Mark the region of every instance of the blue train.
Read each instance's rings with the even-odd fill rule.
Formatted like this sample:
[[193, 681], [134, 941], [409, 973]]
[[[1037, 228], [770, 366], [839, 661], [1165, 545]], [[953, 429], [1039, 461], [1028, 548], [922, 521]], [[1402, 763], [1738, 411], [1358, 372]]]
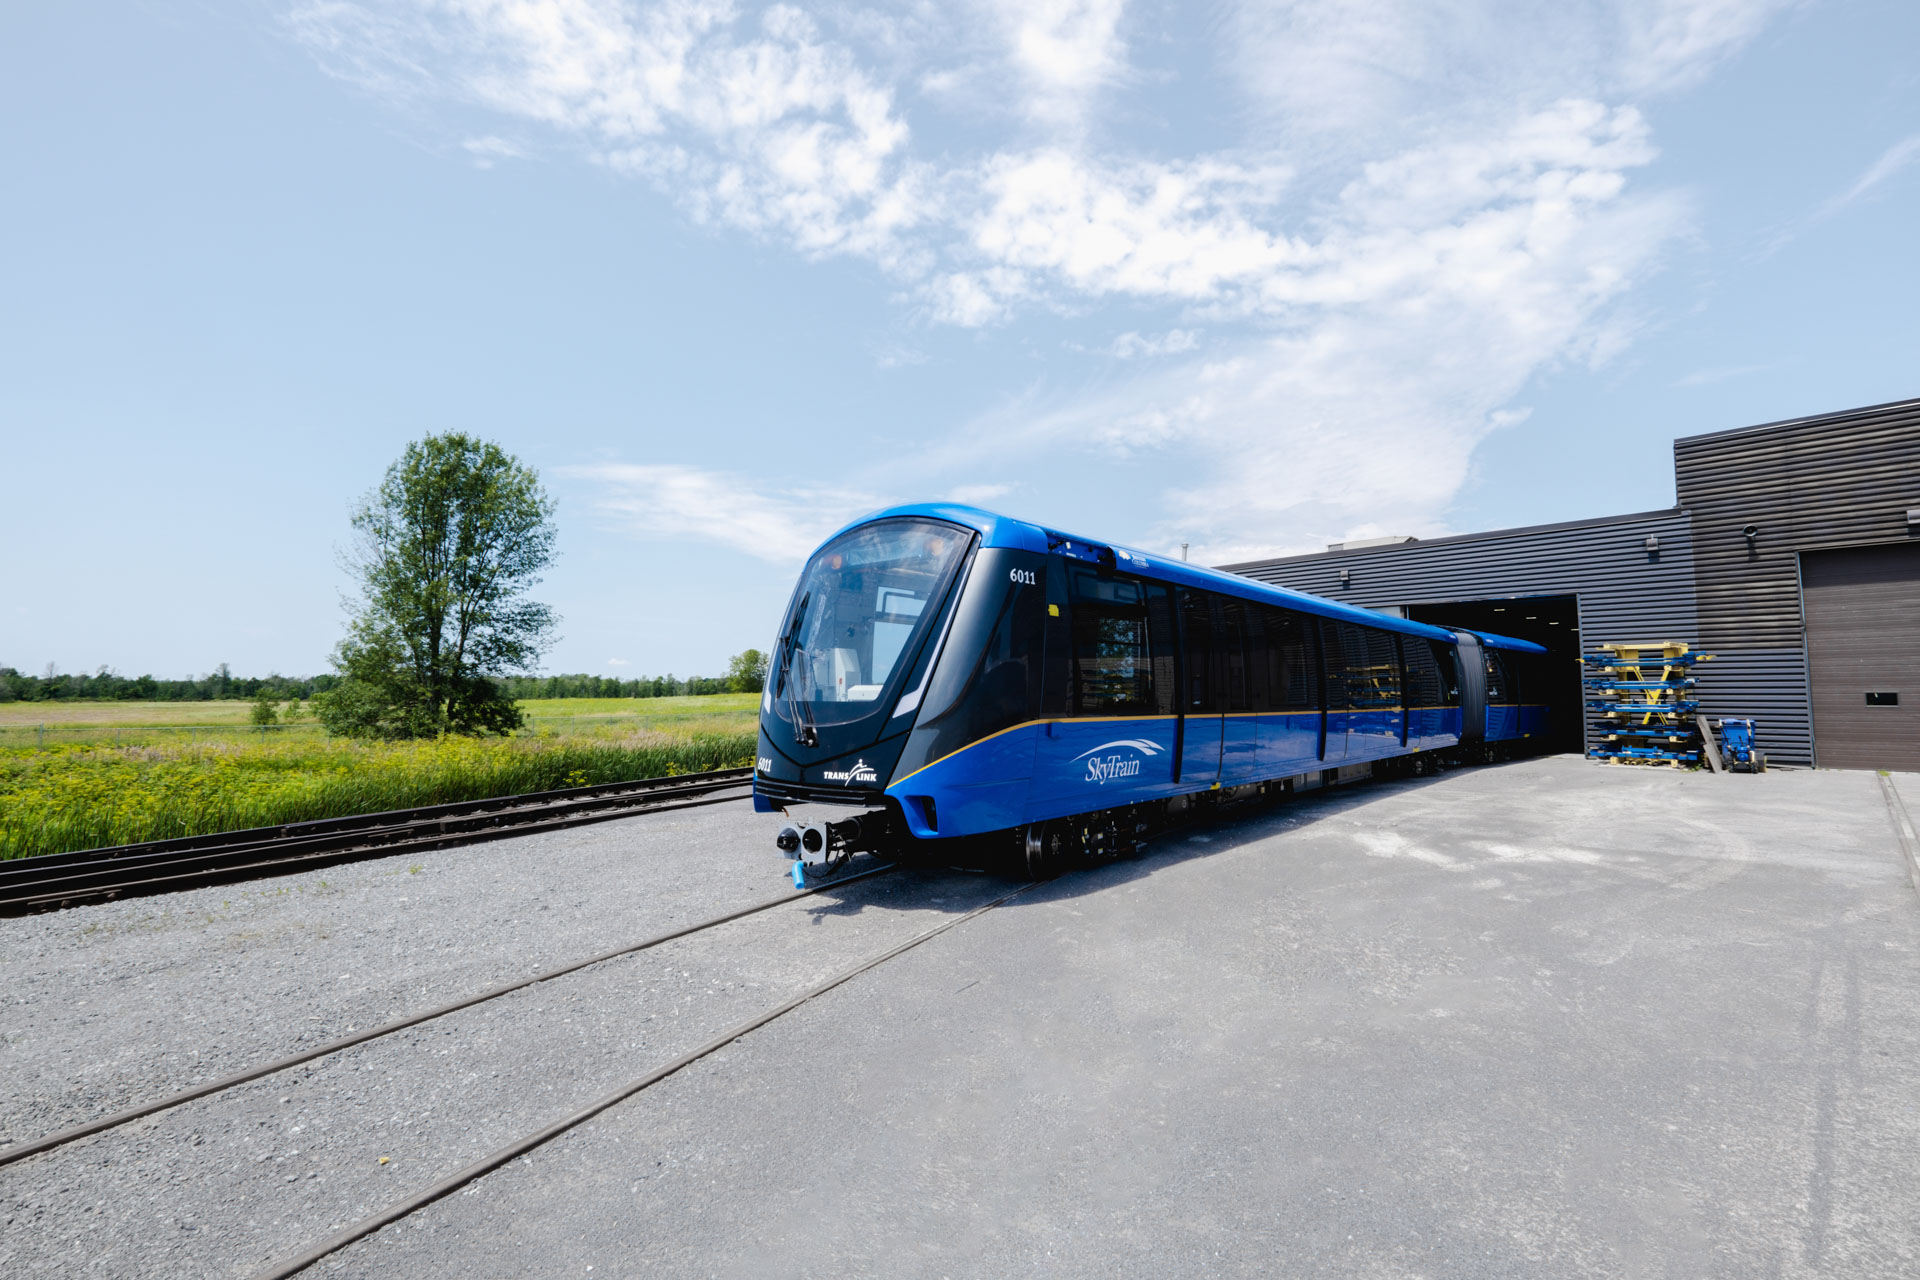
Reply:
[[1126, 852], [1159, 820], [1201, 802], [1342, 781], [1387, 762], [1418, 768], [1440, 751], [1490, 756], [1545, 741], [1547, 707], [1527, 694], [1545, 689], [1542, 646], [1520, 640], [1426, 625], [963, 506], [938, 504], [892, 507], [834, 534], [807, 562], [781, 625], [762, 699], [754, 786], [755, 808], [767, 812], [807, 803], [857, 807], [864, 812], [837, 821], [794, 824], [779, 833], [798, 882], [864, 848], [927, 852], [950, 858], [964, 849], [995, 848], [1032, 874], [1048, 874], [1079, 858]]

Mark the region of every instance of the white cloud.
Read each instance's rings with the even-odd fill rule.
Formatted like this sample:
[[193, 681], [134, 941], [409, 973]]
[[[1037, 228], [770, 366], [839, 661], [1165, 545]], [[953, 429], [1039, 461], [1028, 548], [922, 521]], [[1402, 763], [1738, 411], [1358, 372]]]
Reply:
[[481, 168], [491, 168], [498, 159], [523, 158], [526, 153], [517, 145], [505, 139], [493, 135], [466, 139], [461, 145], [474, 159], [476, 165]]
[[1226, 161], [1101, 164], [1057, 147], [1036, 152], [995, 156], [979, 177], [984, 205], [966, 219], [966, 243], [960, 253], [994, 266], [971, 277], [999, 306], [1053, 286], [1086, 295], [1125, 294], [1158, 300], [1206, 301], [1219, 298], [1238, 285], [1298, 263], [1307, 252], [1305, 246], [1258, 224], [1255, 215], [1271, 206], [1287, 179], [1284, 168], [1255, 169]]
[[[798, 9], [776, 5], [751, 24], [722, 3], [676, 0], [643, 10], [601, 0], [447, 0], [407, 21], [333, 0], [302, 11], [300, 29], [333, 68], [379, 87], [417, 82], [585, 140], [603, 162], [668, 183], [701, 216], [784, 239], [806, 253], [857, 253], [915, 282], [934, 320], [968, 327], [997, 322], [1022, 304], [1118, 295], [1258, 312], [1385, 294], [1485, 234], [1523, 205], [1539, 220], [1539, 234], [1578, 234], [1577, 216], [1556, 229], [1554, 215], [1618, 196], [1625, 171], [1652, 154], [1639, 113], [1579, 99], [1475, 128], [1454, 144], [1393, 150], [1359, 168], [1324, 232], [1311, 220], [1281, 217], [1295, 171], [1278, 156], [1209, 154], [1149, 160], [1096, 154], [1073, 142], [995, 151], [938, 166], [908, 158], [909, 131], [890, 94]], [[1084, 90], [1114, 60], [1116, 5], [1041, 4], [1017, 10], [1029, 61], [1058, 83]]]
[[870, 349], [877, 366], [883, 369], [890, 369], [920, 365], [926, 363], [928, 357], [924, 351], [897, 342], [885, 342], [872, 345]]
[[613, 667], [622, 667], [630, 665], [629, 661], [623, 658], [608, 658], [607, 665]]
[[1624, 195], [1625, 173], [1654, 155], [1638, 114], [1578, 102], [1557, 104], [1491, 135], [1412, 149], [1369, 165], [1323, 220], [1323, 234], [1271, 269], [1220, 276], [1213, 293], [1284, 322], [1279, 335], [1212, 338], [1207, 355], [1168, 364], [1054, 407], [992, 415], [957, 435], [980, 453], [1003, 451], [1013, 442], [1155, 458], [1165, 503], [1146, 539], [1164, 551], [1190, 540], [1195, 558], [1222, 562], [1319, 547], [1371, 524], [1418, 535], [1444, 531], [1445, 509], [1465, 481], [1474, 446], [1521, 415], [1507, 406], [1535, 372], [1557, 360], [1601, 362], [1619, 345], [1615, 302], [1653, 267], [1687, 215], [1676, 199]]
[[1887, 149], [1848, 189], [1827, 202], [1820, 211], [1823, 216], [1833, 213], [1855, 202], [1907, 166], [1920, 159], [1920, 133], [1903, 139]]
[[[1509, 402], [1542, 369], [1612, 359], [1640, 329], [1626, 296], [1687, 224], [1683, 202], [1632, 187], [1656, 148], [1635, 100], [1690, 85], [1745, 45], [1788, 0], [1575, 0], [1549, 7], [1508, 0], [1246, 0], [1227, 11], [1217, 41], [1238, 136], [1184, 147], [1167, 131], [1102, 132], [1109, 102], [1142, 90], [1135, 120], [1158, 120], [1148, 80], [1128, 68], [1128, 41], [1147, 47], [1119, 0], [967, 0], [972, 9], [825, 10], [818, 19], [787, 3], [752, 12], [721, 0], [398, 0], [389, 8], [328, 0], [300, 9], [295, 28], [328, 68], [381, 94], [454, 99], [661, 186], [696, 216], [814, 256], [847, 255], [877, 264], [930, 323], [979, 328], [1037, 308], [1118, 331], [1110, 310], [1174, 312], [1160, 337], [1126, 327], [1108, 353], [1136, 365], [1122, 379], [1022, 400], [826, 488], [774, 487], [688, 466], [589, 468], [607, 514], [648, 537], [695, 531], [784, 564], [870, 501], [859, 490], [939, 492], [938, 477], [987, 471], [1013, 445], [1153, 462], [1163, 509], [1133, 516], [1162, 541], [1192, 540], [1209, 558], [1325, 543], [1370, 523], [1416, 533], [1439, 531], [1477, 443], [1514, 413]], [[1891, 150], [1842, 200], [1858, 198], [1920, 152], [1913, 138]], [[909, 129], [908, 111], [964, 102], [963, 120], [935, 119], [929, 144]], [[875, 348], [882, 368], [922, 359], [913, 347]]]
[[842, 489], [801, 487], [768, 490], [736, 475], [683, 465], [605, 463], [555, 468], [558, 477], [586, 482], [598, 490], [592, 504], [611, 524], [644, 537], [695, 539], [727, 546], [772, 563], [784, 565], [801, 561], [829, 532], [883, 503], [868, 495]]
[[643, 9], [609, 0], [414, 0], [383, 9], [344, 0], [320, 0], [296, 11], [293, 29], [334, 73], [389, 95], [442, 95], [584, 139], [596, 158], [620, 170], [650, 177], [684, 197], [697, 214], [784, 238], [809, 253], [854, 252], [891, 264], [903, 250], [899, 235], [927, 215], [929, 198], [917, 169], [901, 162], [909, 130], [893, 109], [892, 93], [856, 68], [850, 51], [823, 40], [813, 18], [788, 5], [772, 6], [750, 25], [725, 0], [673, 0]]
[[1124, 0], [990, 0], [989, 7], [1007, 42], [1010, 59], [1027, 86], [1027, 113], [1041, 123], [1079, 125], [1094, 93], [1121, 76], [1125, 52], [1118, 31]]
[[1608, 98], [1666, 93], [1694, 84], [1756, 36], [1769, 20], [1796, 0], [1564, 0], [1550, 5], [1527, 0], [1247, 0], [1227, 10], [1228, 60], [1241, 87], [1275, 129], [1309, 152], [1327, 138], [1371, 137], [1407, 128], [1486, 119], [1514, 105], [1568, 96]]
[[1775, 15], [1796, 4], [1799, 0], [1632, 0], [1620, 8], [1616, 21], [1618, 34], [1617, 52], [1608, 67], [1609, 88], [1616, 86], [1629, 92], [1664, 92], [1695, 85], [1718, 65], [1753, 39]]
[[1114, 359], [1127, 360], [1158, 357], [1188, 352], [1198, 347], [1198, 335], [1194, 330], [1174, 329], [1163, 334], [1145, 335], [1132, 331], [1121, 334], [1109, 345], [1108, 352]]

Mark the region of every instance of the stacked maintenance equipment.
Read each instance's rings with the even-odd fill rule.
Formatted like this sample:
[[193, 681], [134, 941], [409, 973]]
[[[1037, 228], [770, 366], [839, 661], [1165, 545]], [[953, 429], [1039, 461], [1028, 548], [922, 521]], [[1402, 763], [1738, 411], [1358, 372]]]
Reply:
[[1588, 756], [1610, 762], [1674, 766], [1698, 766], [1703, 759], [1702, 740], [1695, 721], [1698, 708], [1695, 667], [1713, 656], [1694, 652], [1686, 642], [1658, 641], [1598, 645], [1599, 652], [1585, 655], [1587, 707], [1594, 720], [1594, 744]]

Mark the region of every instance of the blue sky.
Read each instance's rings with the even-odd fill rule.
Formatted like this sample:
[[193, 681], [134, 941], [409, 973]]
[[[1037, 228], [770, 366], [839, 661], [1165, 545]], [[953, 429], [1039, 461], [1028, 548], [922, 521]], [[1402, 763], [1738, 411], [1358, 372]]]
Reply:
[[1435, 0], [1180, 5], [1096, 0], [805, 6], [598, 0], [80, 2], [0, 13], [0, 425], [5, 463], [0, 665], [161, 673], [319, 671], [338, 633], [347, 511], [411, 437], [454, 427], [490, 436], [540, 469], [560, 504], [561, 555], [541, 592], [566, 618], [548, 670], [717, 672], [728, 654], [765, 641], [807, 546], [845, 518], [889, 501], [959, 497], [1117, 540], [1220, 562], [1386, 532], [1429, 535], [1654, 508], [1672, 503], [1669, 441], [1680, 435], [1920, 395], [1920, 6], [1732, 0], [1538, 4]]

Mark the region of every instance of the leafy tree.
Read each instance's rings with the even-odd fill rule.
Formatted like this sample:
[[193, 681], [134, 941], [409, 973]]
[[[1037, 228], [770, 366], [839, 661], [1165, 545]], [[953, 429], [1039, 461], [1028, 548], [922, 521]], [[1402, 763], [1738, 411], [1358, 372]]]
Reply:
[[730, 659], [725, 686], [730, 693], [759, 692], [763, 689], [767, 672], [767, 657], [756, 649], [751, 648]]
[[264, 687], [254, 699], [249, 715], [251, 723], [255, 726], [262, 728], [275, 724], [278, 720], [277, 701]]
[[490, 442], [450, 432], [412, 443], [352, 515], [358, 542], [347, 563], [360, 582], [360, 599], [332, 661], [342, 677], [335, 689], [314, 699], [316, 713], [330, 732], [354, 736], [396, 738], [511, 732], [524, 724], [524, 715], [496, 678], [529, 668], [551, 643], [556, 615], [526, 596], [553, 555], [553, 506], [534, 472]]

